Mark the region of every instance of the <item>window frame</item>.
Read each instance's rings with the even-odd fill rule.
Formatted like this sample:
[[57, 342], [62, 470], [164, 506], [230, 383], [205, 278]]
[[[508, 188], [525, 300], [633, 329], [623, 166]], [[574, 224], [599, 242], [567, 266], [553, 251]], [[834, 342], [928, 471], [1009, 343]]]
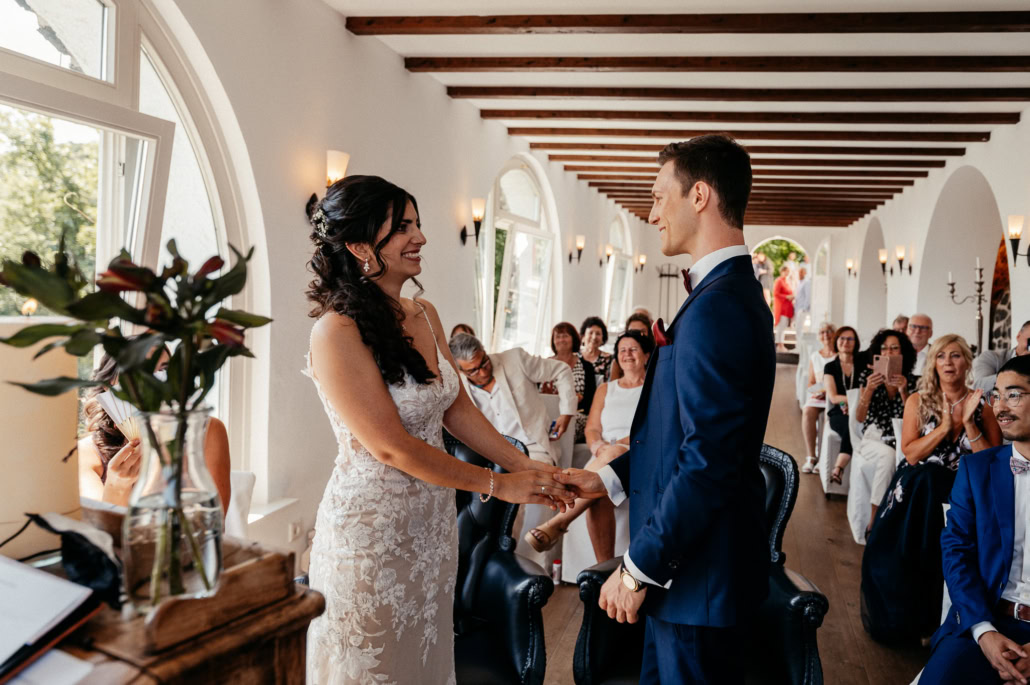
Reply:
[[633, 280], [632, 276], [634, 266], [632, 238], [626, 217], [623, 212], [618, 212], [609, 225], [608, 234], [608, 244], [612, 244], [612, 236], [616, 228], [621, 234], [621, 240], [622, 248], [618, 250], [613, 249], [612, 258], [607, 260], [605, 280], [604, 318], [610, 330], [621, 330], [612, 326], [612, 310], [614, 305], [615, 295], [613, 291], [615, 274], [620, 263], [625, 263], [627, 268], [623, 291], [621, 295], [623, 315], [619, 325], [623, 325], [630, 312], [633, 289]]

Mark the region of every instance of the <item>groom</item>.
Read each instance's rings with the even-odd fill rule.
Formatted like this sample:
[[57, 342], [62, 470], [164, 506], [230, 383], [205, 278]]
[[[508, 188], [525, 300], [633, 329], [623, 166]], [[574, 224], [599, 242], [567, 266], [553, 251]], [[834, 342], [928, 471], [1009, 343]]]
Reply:
[[727, 136], [707, 135], [667, 146], [657, 158], [661, 167], [652, 191], [654, 203], [648, 222], [658, 227], [663, 255], [691, 254], [694, 266], [683, 277], [689, 295], [667, 330], [656, 322], [657, 351], [652, 356], [631, 430], [630, 451], [596, 473], [571, 469], [555, 478], [577, 488], [584, 497], [609, 496], [616, 505], [630, 497], [630, 546], [621, 566], [603, 585], [599, 605], [618, 621], [635, 622], [641, 613], [647, 616], [641, 683], [741, 683], [749, 650], [742, 634], [767, 591], [769, 554], [764, 514], [765, 485], [758, 464], [773, 390], [776, 358], [770, 336], [771, 316], [751, 264], [741, 227], [752, 184], [748, 152]]

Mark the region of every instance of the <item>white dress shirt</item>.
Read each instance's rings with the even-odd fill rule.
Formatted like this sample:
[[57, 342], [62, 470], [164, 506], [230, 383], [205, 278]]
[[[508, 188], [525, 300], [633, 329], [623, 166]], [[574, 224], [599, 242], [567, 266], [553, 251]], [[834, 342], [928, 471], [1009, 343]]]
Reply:
[[912, 375], [919, 376], [923, 375], [928, 352], [930, 345], [928, 342], [922, 350], [918, 351], [915, 363], [912, 370]]
[[[1002, 593], [1002, 599], [1015, 603], [1030, 604], [1030, 542], [1027, 538], [1028, 530], [1027, 521], [1030, 514], [1030, 473], [1026, 473], [1014, 477], [1014, 531], [1012, 561], [1007, 583]], [[989, 620], [972, 625], [971, 632], [974, 641], [978, 641], [984, 633], [997, 630]], [[1012, 446], [1013, 455], [1025, 461], [1030, 461], [1020, 453]]]
[[[749, 255], [750, 251], [746, 245], [734, 245], [711, 252], [698, 260], [689, 268], [689, 277], [692, 290], [696, 289], [699, 283], [716, 267], [723, 262], [734, 257]], [[619, 506], [627, 497], [623, 485], [609, 464], [600, 469], [598, 473], [608, 493], [609, 497], [615, 506]], [[660, 585], [642, 572], [634, 565], [628, 553], [623, 556], [623, 562], [626, 568], [636, 580], [655, 585]], [[671, 585], [671, 579], [661, 587], [668, 589]]]
[[507, 381], [502, 377], [495, 376], [493, 388], [489, 391], [469, 383], [471, 394], [475, 406], [483, 413], [498, 432], [516, 439], [528, 446], [536, 442], [529, 438], [523, 427], [517, 410], [511, 400], [512, 394], [507, 386]]

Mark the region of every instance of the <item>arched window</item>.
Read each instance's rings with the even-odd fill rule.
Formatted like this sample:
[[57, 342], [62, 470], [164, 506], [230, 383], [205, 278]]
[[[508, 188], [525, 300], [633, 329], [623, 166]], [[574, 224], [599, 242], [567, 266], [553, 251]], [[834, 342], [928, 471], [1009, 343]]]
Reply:
[[535, 354], [544, 353], [548, 346], [549, 323], [553, 308], [552, 276], [556, 271], [556, 236], [544, 206], [544, 196], [536, 172], [524, 161], [517, 158], [504, 167], [496, 179], [490, 194], [477, 263], [479, 323], [483, 331], [482, 338], [493, 352], [522, 347]]
[[607, 257], [606, 288], [606, 319], [609, 330], [621, 330], [629, 314], [630, 302], [632, 291], [633, 250], [630, 233], [624, 215], [620, 213], [613, 220], [609, 228], [606, 255], [610, 247], [611, 254]]

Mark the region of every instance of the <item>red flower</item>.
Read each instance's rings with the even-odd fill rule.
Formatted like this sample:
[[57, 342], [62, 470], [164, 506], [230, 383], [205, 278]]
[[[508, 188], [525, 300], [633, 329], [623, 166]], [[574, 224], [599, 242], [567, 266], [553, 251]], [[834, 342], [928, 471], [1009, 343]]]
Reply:
[[126, 259], [116, 259], [110, 263], [108, 270], [100, 274], [96, 282], [99, 289], [103, 291], [116, 293], [126, 291], [133, 291], [146, 290], [156, 278], [155, 274], [147, 268], [141, 267]]
[[244, 342], [244, 330], [220, 319], [216, 319], [213, 323], [208, 326], [207, 333], [217, 340], [221, 344], [232, 346], [242, 346]]
[[672, 342], [667, 333], [666, 332], [664, 322], [660, 317], [653, 324], [653, 335], [657, 347], [664, 347]]
[[224, 260], [218, 256], [213, 256], [204, 263], [194, 276], [195, 280], [199, 280], [220, 269], [224, 266]]

